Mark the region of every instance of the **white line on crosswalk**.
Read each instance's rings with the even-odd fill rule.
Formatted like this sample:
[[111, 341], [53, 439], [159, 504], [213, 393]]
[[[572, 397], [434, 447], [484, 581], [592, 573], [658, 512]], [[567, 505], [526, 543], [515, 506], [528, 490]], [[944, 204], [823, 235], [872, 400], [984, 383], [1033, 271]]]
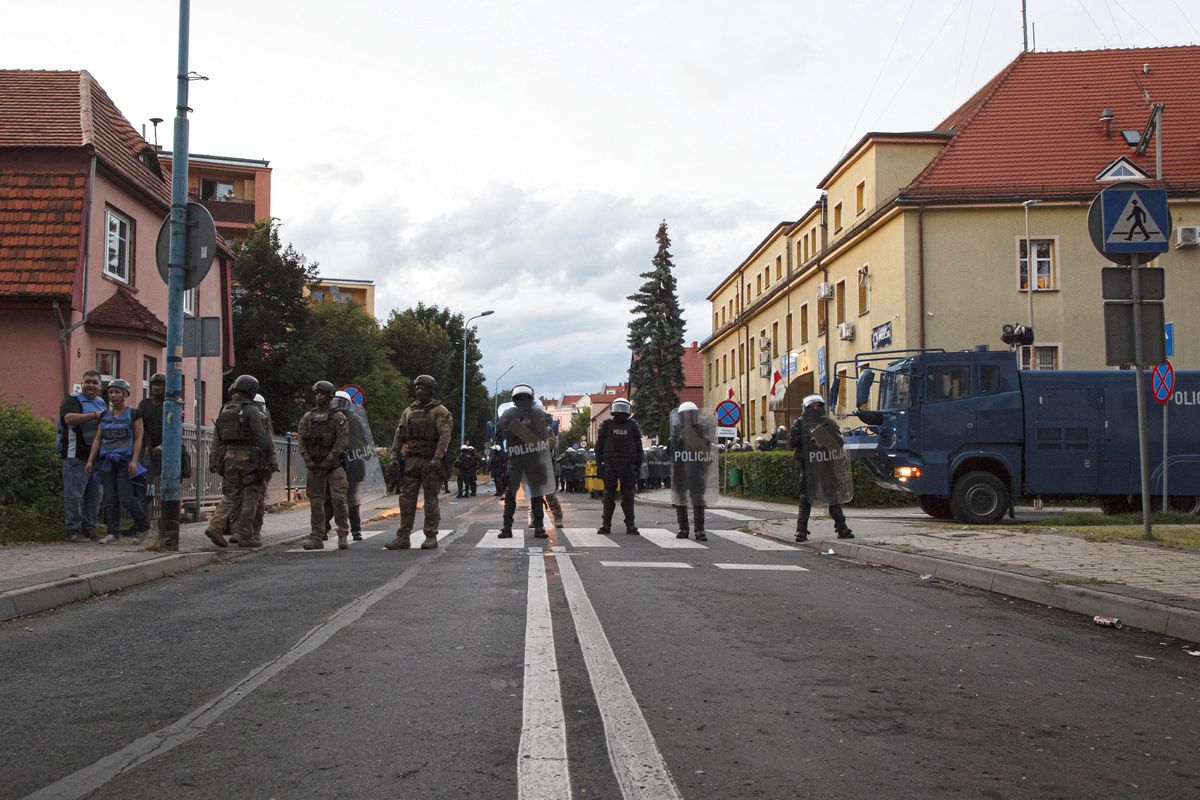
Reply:
[[787, 551], [797, 553], [801, 552], [800, 548], [775, 540], [760, 537], [738, 531], [711, 530], [707, 533], [759, 551]]
[[518, 797], [522, 800], [570, 800], [571, 786], [567, 756], [566, 733], [550, 609], [544, 559], [533, 557], [529, 559], [523, 693], [523, 715], [517, 765], [518, 775]]
[[730, 519], [742, 521], [749, 521], [762, 519], [759, 517], [748, 515], [737, 512], [709, 507], [706, 512]]
[[600, 562], [602, 566], [628, 567], [647, 568], [664, 568], [689, 569], [693, 566], [683, 562], [656, 562], [634, 561], [602, 561]]
[[564, 528], [560, 531], [573, 547], [597, 548], [602, 547], [617, 547], [621, 546], [614, 540], [614, 535], [603, 535], [596, 533], [594, 529], [578, 528]]
[[642, 537], [660, 548], [669, 549], [706, 549], [706, 545], [687, 539], [676, 538], [676, 533], [667, 529], [645, 528], [640, 530]]
[[475, 547], [479, 548], [508, 549], [519, 549], [525, 547], [525, 543], [524, 532], [515, 532], [511, 538], [499, 539], [500, 529], [487, 530]]
[[733, 570], [753, 570], [776, 571], [809, 571], [808, 569], [796, 565], [758, 564], [714, 563], [713, 566], [720, 569]]

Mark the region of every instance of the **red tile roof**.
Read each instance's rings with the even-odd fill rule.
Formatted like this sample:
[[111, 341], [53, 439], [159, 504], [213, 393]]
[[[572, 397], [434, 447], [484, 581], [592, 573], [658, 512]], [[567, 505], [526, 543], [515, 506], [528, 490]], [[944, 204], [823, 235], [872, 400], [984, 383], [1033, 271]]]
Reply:
[[[1100, 187], [1093, 179], [1102, 168], [1120, 156], [1127, 156], [1149, 174], [1154, 175], [1154, 144], [1139, 158], [1120, 136], [1120, 130], [1143, 129], [1150, 113], [1142, 89], [1156, 102], [1165, 103], [1164, 172], [1167, 188], [1200, 190], [1200, 105], [1193, 96], [1200, 79], [1200, 45], [1077, 52], [1023, 52], [938, 126], [955, 130], [950, 142], [902, 194], [906, 197], [1093, 195]], [[1102, 108], [1114, 111], [1110, 137], [1099, 119]]]
[[80, 240], [86, 176], [82, 174], [49, 175], [33, 173], [0, 171], [0, 296], [63, 297], [72, 295], [75, 271], [80, 258]]
[[684, 378], [684, 387], [703, 387], [704, 379], [704, 360], [697, 343], [693, 342], [692, 344], [684, 348], [682, 359], [682, 366]]
[[166, 331], [166, 324], [158, 319], [151, 310], [137, 300], [129, 290], [123, 286], [118, 288], [114, 295], [91, 311], [88, 316], [87, 327], [117, 328], [149, 334], [154, 338], [161, 338], [165, 343]]
[[585, 395], [579, 394], [568, 394], [563, 396], [563, 405], [573, 405], [579, 401]]
[[594, 393], [589, 395], [589, 399], [593, 405], [609, 405], [620, 395], [612, 394], [606, 394]]

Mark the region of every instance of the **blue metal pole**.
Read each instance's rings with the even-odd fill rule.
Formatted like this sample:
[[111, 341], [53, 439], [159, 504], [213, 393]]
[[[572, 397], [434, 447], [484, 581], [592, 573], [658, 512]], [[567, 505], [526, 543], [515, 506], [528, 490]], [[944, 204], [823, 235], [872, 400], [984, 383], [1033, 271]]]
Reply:
[[[169, 252], [166, 378], [166, 391], [163, 414], [162, 503], [159, 524], [159, 547], [175, 550], [179, 548], [180, 502], [180, 456], [182, 444], [183, 420], [182, 388], [183, 290], [187, 243], [187, 193], [189, 148], [188, 111], [188, 61], [190, 0], [179, 0], [179, 34], [177, 80], [177, 104], [174, 128]], [[194, 464], [193, 468], [200, 474], [205, 465]]]

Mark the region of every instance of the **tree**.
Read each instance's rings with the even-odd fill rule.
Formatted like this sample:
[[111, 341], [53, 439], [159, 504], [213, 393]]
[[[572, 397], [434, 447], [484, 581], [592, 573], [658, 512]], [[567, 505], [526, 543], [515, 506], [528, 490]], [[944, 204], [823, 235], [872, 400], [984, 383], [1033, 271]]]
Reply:
[[233, 311], [234, 346], [237, 368], [227, 377], [230, 383], [239, 374], [250, 374], [257, 377], [278, 431], [294, 427], [306, 405], [312, 384], [304, 367], [314, 355], [304, 340], [308, 333], [309, 306], [303, 289], [316, 281], [317, 263], [309, 263], [289, 244], [285, 249], [280, 242], [278, 220], [273, 218], [258, 223], [238, 249], [234, 270]]
[[570, 426], [565, 433], [560, 432], [558, 443], [560, 454], [574, 444], [586, 439], [591, 419], [591, 408], [585, 408], [572, 415]]
[[659, 430], [672, 409], [678, 405], [677, 391], [684, 383], [682, 360], [684, 348], [684, 325], [677, 295], [666, 222], [662, 221], [657, 232], [658, 251], [652, 260], [652, 269], [640, 275], [646, 280], [637, 293], [627, 298], [635, 303], [632, 311], [634, 318], [629, 324], [628, 343], [632, 352], [632, 357], [629, 375], [632, 395], [636, 398], [636, 410], [642, 430], [648, 434]]

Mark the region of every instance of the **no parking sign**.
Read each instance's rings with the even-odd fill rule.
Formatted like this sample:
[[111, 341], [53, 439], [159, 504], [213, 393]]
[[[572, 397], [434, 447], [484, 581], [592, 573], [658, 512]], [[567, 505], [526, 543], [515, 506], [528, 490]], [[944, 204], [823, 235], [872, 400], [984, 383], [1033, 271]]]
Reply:
[[1168, 361], [1163, 364], [1154, 367], [1152, 373], [1152, 392], [1157, 402], [1164, 405], [1169, 402], [1174, 392], [1175, 382], [1175, 372], [1171, 363]]

